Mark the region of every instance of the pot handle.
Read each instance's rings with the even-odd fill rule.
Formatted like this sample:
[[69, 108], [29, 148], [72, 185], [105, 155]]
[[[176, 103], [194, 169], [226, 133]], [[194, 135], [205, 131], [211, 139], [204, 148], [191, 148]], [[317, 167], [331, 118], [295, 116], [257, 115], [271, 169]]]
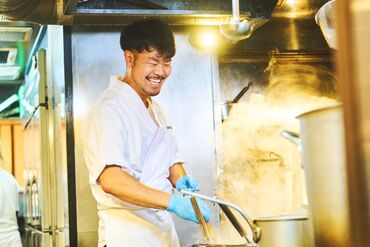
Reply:
[[300, 140], [299, 134], [291, 131], [285, 130], [283, 130], [280, 132], [281, 136], [285, 137], [287, 139], [298, 146], [299, 148], [301, 144], [301, 138]]
[[[221, 205], [222, 205], [226, 208], [232, 208], [239, 212], [241, 215], [246, 221], [251, 229], [253, 235], [253, 239], [248, 238], [248, 236], [244, 236], [249, 244], [256, 244], [260, 239], [261, 235], [261, 231], [260, 227], [256, 224], [254, 220], [253, 220], [239, 207], [235, 205], [225, 201], [219, 200], [220, 199], [210, 197], [196, 193], [185, 190], [181, 190], [180, 192], [185, 195], [187, 195], [195, 197], [215, 203], [217, 203], [221, 208], [222, 209]], [[235, 224], [232, 221], [233, 225]], [[239, 233], [240, 233], [238, 229], [237, 229]]]

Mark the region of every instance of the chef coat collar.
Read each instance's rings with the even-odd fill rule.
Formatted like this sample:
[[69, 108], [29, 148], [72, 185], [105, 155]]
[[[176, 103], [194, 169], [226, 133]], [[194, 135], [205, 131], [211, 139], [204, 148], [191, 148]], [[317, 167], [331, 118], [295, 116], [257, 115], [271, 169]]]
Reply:
[[[121, 81], [119, 76], [112, 76], [110, 82], [110, 87], [118, 90], [122, 92], [124, 96], [128, 98], [129, 101], [134, 108], [138, 113], [140, 117], [147, 126], [152, 129], [156, 130], [159, 126], [154, 122], [155, 120], [151, 117], [149, 112], [144, 103], [140, 97], [137, 93], [130, 85], [123, 81]], [[155, 107], [152, 111], [156, 111]]]

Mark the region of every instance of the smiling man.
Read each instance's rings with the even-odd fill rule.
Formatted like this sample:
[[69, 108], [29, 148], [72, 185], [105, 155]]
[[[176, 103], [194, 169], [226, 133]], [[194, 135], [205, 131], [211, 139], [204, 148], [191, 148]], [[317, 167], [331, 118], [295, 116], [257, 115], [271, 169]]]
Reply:
[[[189, 198], [180, 196], [172, 193], [174, 188], [178, 190], [184, 189], [195, 191], [198, 186], [197, 181], [185, 173], [183, 166], [183, 161], [178, 154], [177, 142], [172, 133], [172, 129], [162, 109], [151, 97], [159, 94], [162, 86], [170, 74], [172, 65], [171, 60], [175, 53], [175, 43], [173, 34], [168, 24], [158, 19], [148, 19], [131, 24], [122, 31], [120, 41], [126, 65], [125, 75], [121, 77], [112, 76], [110, 84], [89, 114], [86, 129], [85, 148], [85, 158], [89, 171], [91, 188], [98, 205], [99, 225], [99, 247], [133, 246], [150, 247], [178, 247], [179, 243], [170, 211], [184, 219], [198, 223]], [[206, 222], [210, 219], [210, 211], [203, 201], [197, 200]]]

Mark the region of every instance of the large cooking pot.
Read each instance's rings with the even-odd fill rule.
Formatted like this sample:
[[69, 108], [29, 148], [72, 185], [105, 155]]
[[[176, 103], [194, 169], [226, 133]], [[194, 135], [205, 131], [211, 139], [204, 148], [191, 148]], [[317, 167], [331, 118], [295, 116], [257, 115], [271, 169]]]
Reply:
[[[246, 239], [245, 244], [216, 244], [211, 242], [203, 243], [197, 243], [189, 246], [194, 247], [223, 247], [221, 246], [230, 247], [248, 247], [246, 246], [255, 247], [311, 247], [312, 243], [310, 235], [307, 212], [303, 211], [299, 214], [284, 214], [272, 217], [261, 217], [255, 220], [251, 219], [244, 210], [233, 204], [214, 198], [209, 197], [192, 192], [186, 191], [181, 191], [183, 194], [201, 198], [202, 199], [207, 200], [219, 205], [222, 210], [230, 221], [241, 237]], [[253, 238], [249, 238], [247, 232], [237, 218], [230, 209], [232, 208], [237, 211], [248, 224], [252, 232]], [[202, 230], [202, 217], [197, 207], [193, 205], [199, 221]], [[207, 231], [201, 231], [205, 234], [204, 238], [209, 240]]]
[[255, 222], [261, 229], [261, 237], [257, 244], [222, 244], [195, 244], [188, 247], [245, 247], [249, 246], [268, 247], [309, 247], [313, 246], [312, 239], [310, 236], [310, 226], [307, 215], [290, 215], [286, 214], [270, 217], [261, 217], [256, 219]]
[[313, 221], [315, 245], [320, 246], [346, 247], [351, 246], [349, 239], [350, 239], [348, 198], [345, 161], [345, 146], [342, 107], [338, 105], [308, 112], [298, 116], [301, 128], [302, 154], [303, 164], [305, 169], [310, 215]]
[[260, 247], [282, 247], [280, 246], [289, 247], [309, 247], [313, 246], [311, 241], [309, 224], [307, 215], [301, 215], [286, 214], [270, 217], [262, 217], [255, 220], [257, 225], [261, 228], [261, 238], [257, 245]]

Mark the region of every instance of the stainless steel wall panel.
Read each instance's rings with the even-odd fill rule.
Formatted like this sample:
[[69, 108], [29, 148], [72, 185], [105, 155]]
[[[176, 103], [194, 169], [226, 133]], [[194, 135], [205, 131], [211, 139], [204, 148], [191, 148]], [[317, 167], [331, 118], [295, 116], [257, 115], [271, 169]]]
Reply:
[[[201, 192], [212, 196], [216, 185], [216, 169], [217, 165], [216, 152], [216, 142], [214, 110], [214, 94], [218, 81], [218, 70], [214, 56], [196, 51], [190, 44], [186, 35], [176, 35], [177, 53], [173, 60], [173, 71], [163, 88], [158, 100], [163, 105], [172, 121], [174, 130], [179, 142], [179, 149], [186, 162], [185, 166], [188, 172], [200, 180]], [[119, 75], [124, 73], [124, 65], [123, 54], [119, 46], [119, 28], [85, 27], [73, 27], [72, 32], [73, 81], [74, 97], [74, 114], [76, 165], [78, 228], [79, 239], [83, 239], [82, 235], [97, 230], [96, 202], [92, 197], [88, 183], [88, 172], [83, 159], [82, 148], [82, 128], [86, 114], [90, 106], [108, 85], [110, 75]], [[181, 220], [176, 220], [176, 226], [182, 243], [192, 243], [201, 236], [201, 232], [197, 225]], [[213, 216], [217, 223], [216, 210]], [[85, 243], [79, 242], [81, 246]]]

